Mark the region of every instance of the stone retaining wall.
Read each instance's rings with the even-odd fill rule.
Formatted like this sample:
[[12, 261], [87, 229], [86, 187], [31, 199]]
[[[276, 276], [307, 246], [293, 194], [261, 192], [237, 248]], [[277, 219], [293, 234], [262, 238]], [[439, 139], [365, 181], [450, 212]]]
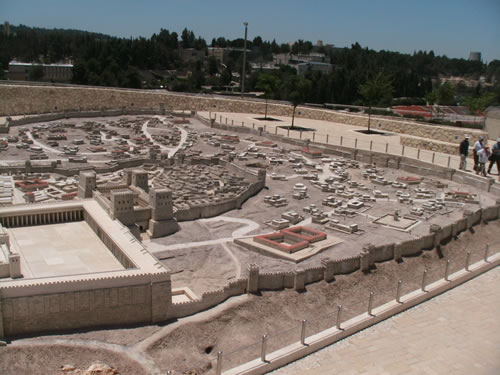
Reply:
[[[262, 114], [265, 110], [265, 102], [263, 101], [216, 97], [203, 95], [187, 95], [142, 90], [122, 90], [106, 88], [33, 86], [0, 85], [0, 115], [7, 116], [23, 114], [45, 113], [57, 111], [77, 111], [102, 110], [106, 108], [140, 109], [159, 110], [163, 108], [169, 111], [176, 110], [224, 112], [251, 113]], [[382, 117], [372, 116], [373, 128], [393, 132], [438, 140], [446, 142], [454, 142], [466, 133], [471, 134], [475, 137], [481, 134], [488, 136], [486, 132], [474, 130], [421, 124], [411, 121], [403, 121]], [[367, 127], [367, 115], [349, 114], [336, 111], [303, 107], [297, 107], [297, 117], [307, 118], [363, 127]], [[269, 103], [268, 108], [268, 114], [278, 116], [292, 116], [292, 107], [288, 105]]]
[[426, 139], [409, 136], [401, 135], [400, 138], [400, 144], [405, 146], [426, 150], [444, 153], [451, 155], [458, 155], [458, 143], [464, 138], [459, 138], [454, 144], [446, 142], [438, 142], [431, 139], [426, 138]]

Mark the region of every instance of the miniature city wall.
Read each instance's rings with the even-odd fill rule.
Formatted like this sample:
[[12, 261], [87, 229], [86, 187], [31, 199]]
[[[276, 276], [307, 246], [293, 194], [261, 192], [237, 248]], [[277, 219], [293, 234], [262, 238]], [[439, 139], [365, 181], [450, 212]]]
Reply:
[[206, 125], [215, 128], [232, 132], [256, 135], [265, 135], [268, 139], [293, 145], [300, 149], [306, 146], [313, 148], [327, 154], [334, 155], [371, 164], [375, 162], [378, 166], [404, 170], [409, 172], [427, 176], [433, 176], [468, 185], [478, 189], [491, 192], [500, 195], [500, 185], [495, 183], [492, 179], [486, 178], [463, 171], [445, 167], [412, 158], [379, 152], [366, 150], [356, 149], [349, 147], [312, 142], [305, 140], [290, 138], [283, 135], [274, 134], [265, 132], [263, 128], [257, 129], [239, 126], [233, 126], [207, 120], [200, 116], [196, 116], [200, 121]]
[[[0, 84], [0, 115], [7, 116], [30, 114], [60, 112], [73, 112], [103, 110], [103, 102], [107, 108], [121, 108], [135, 110], [139, 108], [147, 108], [151, 110], [172, 111], [176, 110], [251, 113], [264, 113], [266, 103], [261, 100], [256, 100], [214, 97], [203, 95], [189, 95], [153, 91], [103, 88], [74, 87], [36, 86]], [[487, 136], [486, 132], [475, 130], [426, 125], [411, 121], [402, 121], [380, 117], [372, 116], [373, 128], [446, 142], [458, 143], [466, 132], [474, 137], [481, 135]], [[344, 124], [360, 126], [366, 126], [366, 116], [312, 108], [299, 107], [297, 116], [317, 120], [321, 120]], [[269, 103], [267, 110], [268, 115], [291, 116], [292, 106], [283, 104]]]
[[203, 294], [200, 299], [187, 302], [172, 304], [169, 314], [170, 318], [178, 318], [194, 314], [209, 308], [213, 307], [231, 297], [247, 293], [256, 293], [262, 290], [281, 290], [287, 288], [293, 288], [298, 291], [303, 290], [306, 285], [324, 280], [330, 282], [334, 280], [336, 275], [349, 274], [358, 271], [367, 272], [378, 263], [394, 260], [399, 261], [406, 257], [421, 255], [423, 251], [430, 250], [453, 239], [460, 233], [466, 230], [470, 230], [474, 225], [499, 219], [500, 215], [500, 201], [497, 205], [472, 211], [464, 211], [464, 217], [443, 227], [436, 225], [431, 226], [429, 234], [421, 237], [405, 241], [386, 244], [381, 246], [367, 245], [358, 256], [335, 260], [324, 258], [321, 266], [303, 269], [299, 268], [293, 271], [285, 272], [261, 273], [258, 265], [252, 264], [248, 266], [248, 277], [237, 280], [220, 290]]
[[[22, 278], [0, 281], [0, 337], [46, 331], [53, 331], [110, 325], [152, 323], [166, 320], [168, 316], [172, 290], [169, 272], [132, 235], [127, 228], [107, 217], [94, 200], [87, 200], [76, 203], [70, 202], [51, 204], [35, 204], [4, 208], [0, 211], [0, 219], [8, 226], [25, 226], [65, 222], [70, 218], [77, 220], [85, 220], [122, 264], [125, 270], [65, 276], [22, 279]], [[79, 214], [67, 216], [66, 212], [75, 212]]]
[[[243, 177], [250, 182], [247, 188], [241, 193], [233, 198], [227, 199], [221, 202], [213, 203], [199, 204], [183, 209], [175, 209], [173, 215], [178, 222], [185, 221], [190, 221], [202, 218], [208, 218], [216, 216], [234, 209], [240, 208], [247, 199], [255, 195], [262, 190], [265, 185], [266, 172], [256, 172], [219, 159], [208, 160], [203, 158], [189, 159], [190, 164], [205, 164], [210, 163], [224, 166], [228, 170], [237, 174]], [[103, 209], [111, 215], [110, 201], [101, 194], [107, 189], [99, 186], [98, 191], [94, 191], [93, 196]], [[151, 210], [146, 207], [134, 209], [135, 222], [148, 221], [151, 217]], [[145, 206], [149, 205], [148, 198], [142, 198]], [[182, 160], [176, 158], [175, 162], [182, 164]], [[122, 188], [128, 187], [125, 183]], [[172, 159], [168, 163], [173, 162]]]
[[[16, 287], [0, 288], [0, 312], [5, 334], [13, 334], [35, 332], [43, 329], [56, 330], [112, 324], [129, 324], [141, 322], [149, 322], [190, 315], [214, 306], [233, 296], [260, 290], [277, 290], [285, 288], [302, 289], [305, 285], [322, 280], [331, 280], [337, 274], [344, 274], [368, 269], [378, 262], [419, 254], [423, 250], [428, 249], [483, 221], [498, 219], [500, 204], [491, 207], [481, 208], [475, 211], [465, 211], [464, 218], [442, 228], [434, 226], [431, 233], [421, 238], [382, 246], [367, 246], [359, 256], [340, 260], [324, 260], [321, 267], [278, 273], [260, 273], [258, 267], [251, 266], [248, 278], [235, 281], [220, 290], [203, 294], [201, 298], [191, 302], [171, 304], [171, 288], [169, 276], [158, 276], [153, 282], [153, 277], [143, 274], [134, 281], [127, 276], [105, 277], [99, 278], [99, 274], [90, 275], [88, 280], [83, 277], [58, 278], [53, 284], [59, 287], [50, 289], [46, 284], [26, 279], [27, 285], [20, 284]], [[480, 178], [458, 171], [403, 157], [328, 145], [314, 144], [315, 149], [323, 147], [325, 153], [340, 155], [368, 163], [375, 162], [380, 165], [449, 179], [500, 194], [500, 190], [487, 179]], [[125, 307], [131, 301], [129, 292], [117, 290], [121, 288], [131, 288], [130, 283], [136, 286], [142, 282], [146, 290], [143, 294], [146, 299], [137, 304], [142, 308], [140, 313], [134, 313], [134, 307], [130, 307], [130, 312], [116, 319], [121, 313], [121, 305], [115, 303], [120, 295], [130, 297], [123, 300]], [[244, 132], [250, 134], [259, 134], [259, 130], [227, 126], [206, 121], [207, 125], [238, 132]], [[307, 142], [265, 133], [269, 138], [303, 147]], [[98, 295], [84, 294], [80, 302], [80, 292], [91, 292]], [[105, 308], [102, 319], [97, 311]], [[61, 322], [66, 318], [64, 314], [68, 315], [68, 324]], [[7, 321], [10, 328], [5, 329]], [[80, 307], [86, 310], [83, 314]]]

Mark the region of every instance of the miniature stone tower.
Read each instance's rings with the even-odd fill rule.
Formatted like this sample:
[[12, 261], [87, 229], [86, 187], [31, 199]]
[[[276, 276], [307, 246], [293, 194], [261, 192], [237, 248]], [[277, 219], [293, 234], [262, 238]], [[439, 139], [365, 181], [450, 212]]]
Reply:
[[96, 175], [94, 171], [81, 171], [79, 177], [78, 197], [81, 199], [92, 198], [92, 194], [96, 187]]
[[21, 272], [21, 266], [20, 255], [16, 253], [10, 253], [9, 256], [9, 267], [10, 277], [13, 278], [19, 278], [23, 276]]
[[140, 232], [139, 228], [135, 225], [136, 219], [134, 209], [134, 194], [130, 191], [120, 191], [114, 192], [114, 190], [111, 194], [111, 201], [110, 212], [112, 219], [116, 219], [120, 221], [123, 225], [127, 226], [130, 231], [136, 238], [140, 238]]
[[123, 224], [128, 226], [135, 224], [134, 209], [134, 196], [132, 192], [128, 191], [111, 191], [111, 214], [112, 218], [120, 220]]
[[173, 233], [178, 230], [178, 226], [177, 222], [173, 216], [173, 210], [172, 193], [167, 189], [152, 189], [149, 193], [149, 201], [152, 211], [151, 218], [149, 222], [149, 226], [148, 233], [151, 238], [162, 237]]
[[149, 191], [148, 182], [148, 173], [142, 170], [135, 170], [133, 171], [132, 172], [132, 179], [131, 183], [132, 185], [142, 189], [143, 191], [147, 192]]

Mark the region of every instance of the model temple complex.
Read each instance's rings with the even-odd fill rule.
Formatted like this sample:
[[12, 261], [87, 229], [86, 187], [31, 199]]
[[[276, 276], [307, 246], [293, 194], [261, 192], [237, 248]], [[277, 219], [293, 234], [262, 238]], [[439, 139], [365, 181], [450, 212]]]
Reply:
[[[262, 101], [139, 91], [67, 87], [1, 85], [0, 90], [1, 139], [0, 154], [0, 338], [77, 329], [163, 323], [202, 312], [223, 303], [231, 297], [264, 291], [305, 290], [307, 285], [323, 281], [334, 284], [335, 276], [375, 270], [377, 264], [419, 256], [450, 241], [459, 240], [459, 234], [481, 224], [500, 218], [500, 187], [495, 181], [456, 169], [450, 156], [439, 153], [424, 161], [417, 150], [405, 145], [405, 137], [424, 140], [423, 136], [453, 145], [463, 137], [465, 130], [403, 122], [383, 117], [372, 119], [377, 128], [390, 136], [353, 135], [336, 137], [333, 128], [364, 127], [366, 117], [307, 107], [301, 108], [299, 120], [307, 123], [309, 131], [280, 128], [290, 117], [290, 106], [269, 103], [268, 113], [277, 121], [257, 120], [265, 108]], [[467, 130], [475, 137], [485, 134], [480, 130]], [[396, 146], [387, 138], [400, 139]]]

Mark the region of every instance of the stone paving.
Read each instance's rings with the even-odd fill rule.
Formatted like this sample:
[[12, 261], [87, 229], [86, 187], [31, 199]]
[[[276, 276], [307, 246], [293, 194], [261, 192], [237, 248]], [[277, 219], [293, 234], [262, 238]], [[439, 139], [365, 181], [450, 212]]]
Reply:
[[289, 365], [272, 373], [278, 375], [321, 375], [340, 374], [344, 375], [379, 374], [448, 374], [458, 375], [462, 374], [491, 375], [500, 373], [500, 319], [498, 315], [500, 308], [500, 268], [498, 267], [448, 292], [407, 311]]
[[101, 272], [123, 270], [123, 267], [85, 221], [14, 228], [10, 228], [9, 231], [13, 239], [17, 244], [22, 257], [24, 277], [47, 277], [83, 274], [93, 272]]

